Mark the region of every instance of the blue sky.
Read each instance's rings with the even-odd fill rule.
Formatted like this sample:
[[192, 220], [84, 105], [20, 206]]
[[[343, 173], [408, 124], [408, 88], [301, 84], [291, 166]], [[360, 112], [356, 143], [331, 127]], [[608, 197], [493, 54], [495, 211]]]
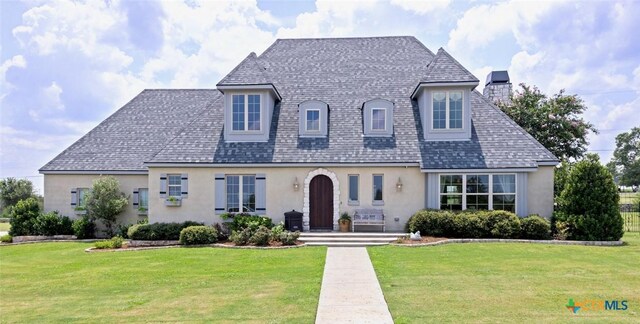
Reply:
[[585, 115], [602, 133], [590, 137], [590, 149], [600, 154], [605, 162], [609, 160], [615, 145], [614, 136], [640, 124], [640, 27], [640, 1], [552, 1], [538, 2], [516, 1], [418, 1], [402, 0], [380, 1], [165, 1], [67, 1], [26, 0], [28, 1], [0, 1], [0, 177], [29, 177], [41, 192], [42, 182], [38, 169], [145, 88], [211, 88], [250, 52], [261, 53], [277, 38], [413, 35], [434, 51], [442, 46], [483, 81], [490, 70], [508, 69], [514, 84], [523, 83], [535, 85], [548, 94], [564, 89], [583, 98], [589, 108]]

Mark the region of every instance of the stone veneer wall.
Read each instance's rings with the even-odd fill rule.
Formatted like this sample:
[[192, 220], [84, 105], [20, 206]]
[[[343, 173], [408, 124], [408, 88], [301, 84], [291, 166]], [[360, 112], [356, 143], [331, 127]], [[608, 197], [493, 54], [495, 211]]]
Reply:
[[510, 103], [510, 96], [512, 89], [512, 83], [496, 83], [494, 84], [490, 84], [486, 85], [483, 91], [483, 95], [488, 98], [494, 103], [496, 104], [499, 102]]

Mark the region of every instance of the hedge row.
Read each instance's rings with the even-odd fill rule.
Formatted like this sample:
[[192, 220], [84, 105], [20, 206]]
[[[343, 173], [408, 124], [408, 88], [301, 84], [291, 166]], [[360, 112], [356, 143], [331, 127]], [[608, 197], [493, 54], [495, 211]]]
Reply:
[[549, 239], [551, 231], [549, 221], [536, 215], [530, 216], [522, 219], [510, 212], [504, 211], [473, 211], [455, 212], [439, 210], [421, 210], [412, 216], [407, 223], [408, 230], [412, 232], [420, 231], [421, 235], [462, 238], [513, 238], [536, 239]]
[[192, 226], [201, 226], [204, 224], [191, 221], [187, 221], [182, 223], [164, 223], [142, 224], [137, 224], [130, 227], [127, 233], [130, 239], [135, 240], [179, 240], [181, 231], [185, 228]]

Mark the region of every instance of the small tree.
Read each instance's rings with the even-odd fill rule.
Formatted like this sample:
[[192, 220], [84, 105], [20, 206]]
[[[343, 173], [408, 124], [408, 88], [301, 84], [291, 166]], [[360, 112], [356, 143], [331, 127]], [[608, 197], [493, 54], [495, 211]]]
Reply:
[[17, 204], [20, 201], [34, 196], [33, 185], [31, 181], [24, 179], [16, 179], [9, 177], [11, 178], [1, 179], [0, 182], [0, 204], [3, 209], [8, 209], [8, 215], [10, 212], [10, 208]]
[[86, 198], [86, 209], [87, 213], [91, 218], [101, 220], [106, 227], [106, 234], [110, 236], [114, 235], [113, 225], [115, 224], [118, 215], [123, 212], [128, 204], [128, 199], [124, 193], [120, 192], [119, 183], [116, 178], [109, 176], [97, 178], [93, 183], [91, 191]]
[[570, 222], [571, 231], [569, 235], [569, 239], [584, 240], [619, 240], [623, 234], [623, 220], [620, 214], [618, 205], [619, 197], [612, 175], [599, 161], [598, 154], [588, 154], [585, 159], [576, 163], [572, 168], [569, 174], [563, 190], [560, 196], [560, 202], [559, 211], [566, 216], [566, 221]]
[[10, 221], [11, 227], [9, 234], [13, 236], [32, 235], [36, 234], [35, 222], [40, 214], [40, 210], [38, 202], [35, 198], [31, 197], [24, 200], [19, 200], [11, 210], [11, 217]]

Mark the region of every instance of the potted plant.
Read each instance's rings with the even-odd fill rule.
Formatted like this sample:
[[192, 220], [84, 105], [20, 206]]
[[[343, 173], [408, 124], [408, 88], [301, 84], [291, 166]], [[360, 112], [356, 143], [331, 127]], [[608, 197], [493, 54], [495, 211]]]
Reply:
[[350, 232], [350, 229], [351, 217], [347, 212], [343, 212], [340, 217], [339, 220], [339, 224], [340, 232]]

